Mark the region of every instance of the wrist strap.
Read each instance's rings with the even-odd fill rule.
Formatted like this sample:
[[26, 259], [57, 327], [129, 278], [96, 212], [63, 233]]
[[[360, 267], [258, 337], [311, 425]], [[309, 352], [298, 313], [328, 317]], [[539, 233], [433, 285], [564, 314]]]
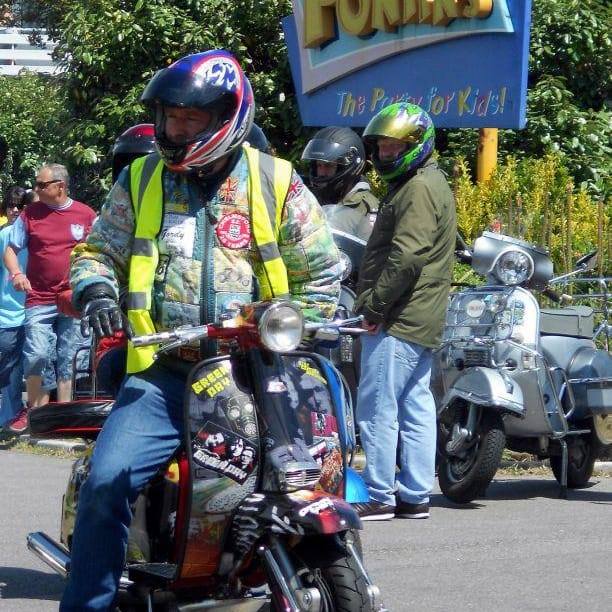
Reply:
[[8, 278], [8, 280], [13, 281], [16, 277], [20, 275], [24, 275], [24, 273], [20, 271], [19, 271], [15, 273], [10, 275]]

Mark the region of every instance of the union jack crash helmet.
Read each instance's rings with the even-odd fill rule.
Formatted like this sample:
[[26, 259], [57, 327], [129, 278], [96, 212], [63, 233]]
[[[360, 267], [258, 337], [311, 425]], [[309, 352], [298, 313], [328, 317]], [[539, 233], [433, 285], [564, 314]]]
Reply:
[[[217, 160], [229, 155], [242, 145], [253, 123], [255, 105], [251, 85], [237, 61], [231, 54], [223, 50], [212, 50], [206, 52], [188, 55], [156, 73], [146, 87], [141, 97], [142, 103], [154, 112], [155, 138], [158, 151], [167, 167], [176, 172], [200, 172]], [[165, 132], [166, 108], [194, 108], [207, 111], [211, 117], [205, 128], [194, 136], [182, 142], [170, 141]]]

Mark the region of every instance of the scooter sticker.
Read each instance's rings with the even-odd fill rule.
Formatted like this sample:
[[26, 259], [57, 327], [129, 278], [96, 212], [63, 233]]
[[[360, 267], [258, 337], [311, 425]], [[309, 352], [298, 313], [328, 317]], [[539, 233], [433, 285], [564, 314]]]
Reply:
[[324, 414], [326, 413], [311, 411], [312, 430], [313, 436], [326, 437], [338, 437], [338, 432], [337, 421], [335, 417], [329, 414]]
[[202, 399], [215, 397], [219, 393], [231, 385], [231, 381], [229, 375], [230, 374], [225, 364], [221, 364], [218, 368], [206, 373], [203, 377], [197, 380], [192, 383], [192, 390]]
[[256, 447], [246, 439], [229, 430], [207, 421], [192, 440], [192, 457], [197, 465], [224, 475], [239, 483], [243, 484], [252, 472], [256, 464]]

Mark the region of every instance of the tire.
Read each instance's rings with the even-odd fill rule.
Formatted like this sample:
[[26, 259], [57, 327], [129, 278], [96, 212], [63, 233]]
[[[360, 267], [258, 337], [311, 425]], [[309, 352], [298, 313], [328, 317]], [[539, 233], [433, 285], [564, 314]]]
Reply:
[[[296, 573], [305, 587], [318, 589], [321, 595], [321, 612], [373, 612], [368, 590], [368, 584], [358, 565], [346, 548], [345, 541], [347, 537], [353, 538], [358, 554], [361, 549], [361, 544], [357, 532], [350, 532], [343, 537], [319, 536], [305, 539], [290, 553]], [[281, 602], [277, 602], [273, 595], [271, 605], [272, 612], [284, 612], [285, 607]]]
[[438, 424], [438, 448], [439, 454], [438, 479], [441, 491], [450, 500], [457, 503], [468, 503], [482, 495], [493, 478], [499, 466], [506, 441], [502, 419], [500, 413], [479, 409], [478, 421], [474, 440], [466, 443], [466, 451], [460, 456], [448, 455], [445, 448], [454, 424], [465, 425], [470, 404], [468, 404], [454, 406], [444, 412]]
[[[594, 471], [594, 466], [597, 456], [596, 445], [590, 434], [567, 439], [568, 449], [567, 487], [574, 489], [586, 487]], [[552, 456], [550, 459], [551, 469], [558, 483], [561, 484], [562, 462], [562, 456]]]

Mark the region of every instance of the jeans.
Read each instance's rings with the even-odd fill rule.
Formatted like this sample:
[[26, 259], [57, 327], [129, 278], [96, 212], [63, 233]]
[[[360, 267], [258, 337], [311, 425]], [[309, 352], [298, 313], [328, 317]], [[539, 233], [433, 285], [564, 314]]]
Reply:
[[172, 455], [179, 445], [183, 429], [183, 399], [185, 380], [159, 364], [154, 364], [145, 372], [127, 377], [121, 386], [112, 411], [97, 439], [90, 463], [90, 472], [80, 491], [73, 541], [69, 579], [60, 606], [60, 612], [82, 612], [107, 610], [111, 607], [124, 566], [131, 515], [130, 507], [146, 484]]
[[[394, 506], [396, 485], [400, 500], [412, 504], [428, 503], [435, 479], [436, 427], [436, 410], [433, 396], [429, 388], [432, 363], [432, 353], [430, 349], [389, 335], [382, 330], [373, 335], [367, 334], [362, 335], [361, 373], [356, 410], [356, 417], [366, 458], [366, 466], [362, 475], [367, 486], [372, 500]], [[399, 433], [401, 470], [396, 475], [396, 457]]]
[[22, 357], [24, 338], [24, 326], [0, 329], [0, 386], [2, 395], [0, 411], [0, 427], [12, 421], [22, 407], [23, 376]]
[[54, 304], [26, 308], [25, 340], [24, 347], [24, 372], [26, 377], [33, 375], [40, 376], [48, 360], [49, 346], [49, 335], [53, 334], [56, 339], [56, 346], [57, 356], [56, 365], [57, 379], [63, 381], [72, 379], [73, 367], [72, 362], [75, 350], [75, 343], [77, 335], [77, 320], [71, 317], [60, 314]]

